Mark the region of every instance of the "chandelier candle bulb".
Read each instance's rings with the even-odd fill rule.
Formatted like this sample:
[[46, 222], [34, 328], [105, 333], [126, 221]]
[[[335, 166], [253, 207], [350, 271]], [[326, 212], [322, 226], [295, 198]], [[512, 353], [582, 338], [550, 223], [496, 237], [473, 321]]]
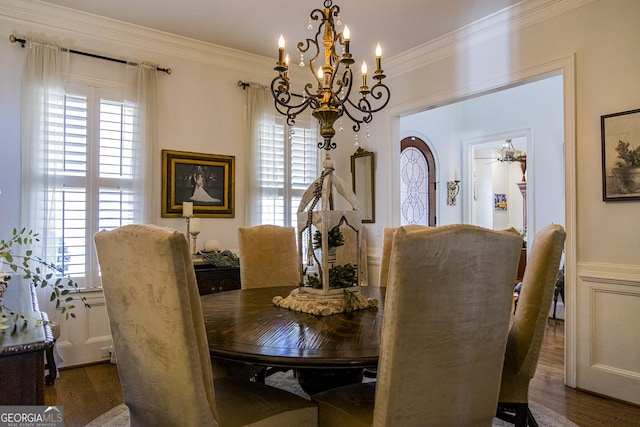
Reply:
[[361, 68], [362, 74], [362, 82], [361, 91], [360, 91], [364, 99], [369, 92], [367, 84], [367, 66], [365, 61], [364, 60]]
[[188, 218], [193, 216], [193, 202], [183, 202], [183, 209], [182, 216]]
[[381, 54], [382, 52], [380, 44], [378, 43], [375, 51], [376, 61], [376, 71], [381, 71]]
[[279, 60], [278, 58], [279, 63], [282, 63], [283, 62], [283, 58], [285, 45], [285, 41], [283, 35], [281, 34], [278, 40], [278, 48]]
[[343, 33], [344, 41], [345, 42], [344, 46], [344, 50], [345, 56], [349, 56], [350, 33], [349, 27], [345, 25]]

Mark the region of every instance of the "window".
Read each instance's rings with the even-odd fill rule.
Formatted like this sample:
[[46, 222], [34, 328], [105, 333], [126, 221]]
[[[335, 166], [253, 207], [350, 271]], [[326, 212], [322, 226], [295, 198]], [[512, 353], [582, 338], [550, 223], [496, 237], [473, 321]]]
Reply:
[[[308, 187], [319, 175], [319, 150], [317, 146], [318, 138], [317, 124], [311, 116], [297, 117], [294, 127], [288, 127], [284, 116], [276, 115], [265, 120], [261, 125], [260, 134], [260, 171], [257, 177], [260, 195], [260, 223], [287, 226], [297, 226], [297, 212], [301, 198]], [[269, 121], [273, 117], [274, 123]]]
[[400, 187], [401, 215], [401, 225], [416, 224], [432, 226], [436, 226], [435, 203], [435, 192], [436, 188], [435, 175], [435, 163], [433, 155], [425, 142], [415, 137], [408, 137], [401, 141], [400, 169], [401, 173]]
[[133, 183], [134, 177], [133, 156], [133, 135], [135, 106], [121, 100], [107, 89], [86, 86], [72, 85], [64, 96], [63, 104], [51, 107], [47, 117], [49, 148], [48, 173], [58, 176], [57, 184], [50, 189], [47, 198], [49, 202], [46, 214], [48, 221], [46, 241], [48, 254], [55, 254], [52, 262], [80, 284], [88, 287], [99, 286], [97, 260], [94, 255], [92, 237], [98, 230], [111, 229], [134, 222], [135, 214]]

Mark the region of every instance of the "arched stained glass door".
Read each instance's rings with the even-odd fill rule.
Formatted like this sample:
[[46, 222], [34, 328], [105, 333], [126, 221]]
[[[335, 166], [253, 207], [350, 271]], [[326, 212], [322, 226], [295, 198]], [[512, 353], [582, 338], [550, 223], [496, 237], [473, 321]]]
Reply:
[[435, 161], [432, 152], [424, 141], [416, 137], [406, 137], [401, 142], [400, 170], [401, 174], [400, 186], [401, 216], [401, 225], [418, 224], [432, 226], [436, 226], [435, 203]]

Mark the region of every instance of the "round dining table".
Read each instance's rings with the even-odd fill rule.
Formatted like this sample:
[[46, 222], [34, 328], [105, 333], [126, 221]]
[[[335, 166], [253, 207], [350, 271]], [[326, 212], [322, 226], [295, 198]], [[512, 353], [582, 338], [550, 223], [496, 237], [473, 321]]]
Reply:
[[312, 315], [275, 306], [272, 301], [275, 296], [287, 296], [293, 288], [289, 286], [245, 289], [208, 294], [201, 297], [202, 308], [211, 357], [271, 367], [317, 369], [332, 369], [376, 368], [378, 362], [384, 305], [384, 288], [374, 287], [362, 287], [363, 296], [378, 299], [378, 307], [327, 316]]

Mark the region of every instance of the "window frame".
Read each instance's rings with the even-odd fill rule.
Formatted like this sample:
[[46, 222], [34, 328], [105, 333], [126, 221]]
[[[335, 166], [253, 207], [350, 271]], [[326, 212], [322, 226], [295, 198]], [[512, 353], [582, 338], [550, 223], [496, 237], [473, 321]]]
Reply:
[[[285, 116], [275, 115], [262, 118], [270, 122], [263, 125], [273, 128], [274, 139], [269, 139], [269, 143], [274, 146], [278, 143], [282, 143], [283, 155], [282, 163], [274, 163], [273, 170], [281, 165], [283, 171], [281, 186], [264, 185], [262, 165], [258, 174], [259, 200], [261, 223], [266, 223], [283, 226], [292, 226], [297, 229], [297, 213], [299, 201], [307, 189], [319, 175], [321, 170], [321, 158], [317, 143], [319, 136], [318, 124], [310, 114], [298, 116], [293, 126], [288, 125]], [[309, 174], [310, 182], [295, 184], [293, 173], [295, 147], [292, 140], [300, 132], [311, 132], [309, 136], [303, 136], [305, 142], [297, 144], [300, 146], [305, 145], [302, 151], [307, 154], [311, 151], [315, 154], [313, 172]], [[275, 198], [282, 198], [282, 211], [281, 215], [274, 208], [269, 214], [265, 214], [266, 210], [264, 201], [266, 193], [276, 192]], [[304, 162], [297, 162], [305, 168], [309, 162], [308, 156], [303, 155]], [[261, 137], [259, 151], [264, 154], [263, 148], [266, 140]], [[282, 215], [282, 221], [277, 220]], [[290, 133], [293, 127], [294, 133]], [[282, 137], [276, 141], [276, 137]]]
[[[102, 112], [101, 108], [103, 103], [113, 103], [124, 108], [131, 108], [131, 136], [134, 131], [134, 116], [137, 108], [133, 102], [127, 100], [125, 94], [130, 87], [124, 84], [113, 84], [109, 82], [75, 81], [67, 84], [65, 88], [64, 116], [66, 119], [67, 97], [78, 97], [86, 100], [84, 171], [77, 173], [67, 173], [58, 169], [54, 172], [59, 175], [60, 185], [49, 191], [63, 198], [67, 192], [77, 190], [84, 193], [84, 234], [82, 238], [85, 252], [67, 255], [66, 233], [73, 228], [67, 225], [67, 213], [66, 206], [62, 205], [58, 211], [52, 213], [56, 216], [55, 223], [61, 221], [62, 232], [56, 225], [47, 232], [47, 241], [43, 242], [48, 248], [47, 253], [50, 261], [56, 265], [60, 265], [60, 248], [62, 248], [63, 263], [73, 256], [83, 258], [84, 262], [75, 265], [83, 265], [82, 271], [64, 271], [83, 288], [91, 290], [101, 287], [98, 261], [93, 246], [93, 235], [100, 229], [110, 229], [116, 227], [100, 227], [101, 213], [109, 209], [100, 209], [102, 194], [111, 190], [135, 192], [134, 180], [143, 172], [134, 170], [132, 165], [132, 173], [127, 179], [124, 175], [107, 177], [102, 176], [100, 152], [103, 140], [101, 134]], [[141, 194], [131, 194], [132, 217], [125, 219], [121, 213], [118, 221], [119, 225], [135, 222], [135, 199], [145, 196]], [[67, 144], [66, 121], [61, 125], [64, 130], [62, 140], [63, 146]], [[127, 141], [131, 146], [131, 153], [133, 156], [133, 136]], [[63, 240], [61, 246], [56, 242], [59, 238]], [[125, 132], [121, 128], [119, 138]], [[45, 217], [50, 217], [51, 213], [45, 213]]]

